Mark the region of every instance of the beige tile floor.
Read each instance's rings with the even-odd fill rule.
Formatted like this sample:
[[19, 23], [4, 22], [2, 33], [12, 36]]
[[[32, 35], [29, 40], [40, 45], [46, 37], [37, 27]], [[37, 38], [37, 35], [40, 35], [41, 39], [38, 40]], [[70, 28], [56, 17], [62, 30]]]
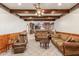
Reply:
[[50, 45], [49, 49], [45, 49], [41, 48], [39, 42], [36, 42], [34, 36], [35, 35], [29, 35], [28, 33], [28, 43], [26, 51], [23, 53], [17, 54], [13, 54], [11, 49], [4, 53], [0, 54], [2, 56], [62, 56], [62, 54], [51, 42]]

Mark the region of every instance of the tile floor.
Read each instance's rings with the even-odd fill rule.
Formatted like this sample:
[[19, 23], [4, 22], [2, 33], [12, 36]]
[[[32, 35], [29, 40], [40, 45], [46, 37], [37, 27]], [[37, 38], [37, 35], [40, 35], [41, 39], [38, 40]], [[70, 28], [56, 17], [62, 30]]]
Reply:
[[28, 43], [26, 51], [23, 53], [18, 54], [14, 54], [13, 55], [12, 50], [9, 50], [5, 53], [0, 54], [2, 56], [62, 56], [62, 54], [51, 42], [50, 45], [49, 49], [45, 49], [41, 48], [39, 42], [36, 42], [34, 36], [35, 35], [29, 35], [28, 33]]

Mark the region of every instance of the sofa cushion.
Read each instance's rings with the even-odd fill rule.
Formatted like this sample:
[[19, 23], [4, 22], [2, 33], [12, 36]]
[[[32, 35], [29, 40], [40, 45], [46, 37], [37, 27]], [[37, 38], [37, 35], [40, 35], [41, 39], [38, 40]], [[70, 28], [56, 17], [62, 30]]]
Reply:
[[58, 46], [62, 46], [64, 41], [60, 40], [62, 41], [58, 41], [56, 42]]
[[70, 41], [79, 42], [79, 38], [72, 38], [72, 40]]
[[56, 38], [52, 38], [52, 41], [56, 44], [60, 46], [60, 44], [61, 46], [64, 41], [62, 39]]
[[66, 41], [69, 36], [67, 35], [61, 34], [61, 39], [65, 41]]
[[60, 34], [56, 34], [55, 33], [54, 38], [61, 38], [61, 35]]
[[71, 38], [73, 37], [69, 36], [66, 41], [67, 42], [69, 42], [73, 39]]
[[70, 39], [69, 37], [67, 41], [70, 42], [79, 42], [79, 39], [77, 38], [75, 38], [71, 37]]

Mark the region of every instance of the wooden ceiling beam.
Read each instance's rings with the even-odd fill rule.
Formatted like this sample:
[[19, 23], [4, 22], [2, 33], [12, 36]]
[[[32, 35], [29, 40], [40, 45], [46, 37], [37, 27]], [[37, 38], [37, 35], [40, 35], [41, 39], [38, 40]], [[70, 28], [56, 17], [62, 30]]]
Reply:
[[[70, 8], [70, 12], [74, 11], [74, 10], [79, 8], [79, 3], [76, 4], [72, 7]], [[63, 14], [63, 15], [60, 16], [62, 17], [66, 15], [67, 14]]]
[[[37, 11], [34, 9], [22, 9], [24, 10], [20, 9], [11, 9], [10, 12], [13, 13], [27, 13], [25, 14], [29, 13], [33, 14]], [[45, 11], [43, 12], [47, 14], [48, 13], [54, 12], [55, 13], [69, 13], [69, 9], [42, 9]]]
[[77, 3], [77, 4], [73, 6], [70, 10], [70, 12], [76, 10], [74, 9], [78, 9], [79, 7], [79, 3]]
[[10, 9], [1, 3], [0, 4], [0, 8], [2, 8], [7, 11], [10, 12]]
[[13, 13], [27, 13], [25, 14], [29, 13], [33, 14], [37, 11], [36, 10], [28, 9], [27, 10], [23, 9], [24, 10], [18, 9], [11, 9], [10, 12]]
[[50, 12], [57, 13], [65, 13], [63, 14], [68, 13], [70, 12], [69, 9], [45, 9], [44, 13], [52, 13]]
[[37, 19], [23, 19], [26, 21], [55, 21], [57, 19], [46, 19], [42, 18], [41, 20], [41, 18], [39, 19], [35, 18]]
[[38, 18], [43, 18], [52, 19], [50, 18], [55, 19], [57, 19], [61, 17], [59, 16], [39, 16], [41, 17], [37, 16], [20, 16], [20, 18], [24, 19], [28, 19], [28, 18], [30, 19], [33, 18], [31, 19], [35, 18], [33, 19], [37, 18], [40, 19]]
[[[10, 8], [9, 8], [3, 4], [1, 2], [0, 4], [0, 8], [4, 9], [5, 10], [10, 13]], [[15, 13], [16, 16], [20, 16], [19, 15]]]

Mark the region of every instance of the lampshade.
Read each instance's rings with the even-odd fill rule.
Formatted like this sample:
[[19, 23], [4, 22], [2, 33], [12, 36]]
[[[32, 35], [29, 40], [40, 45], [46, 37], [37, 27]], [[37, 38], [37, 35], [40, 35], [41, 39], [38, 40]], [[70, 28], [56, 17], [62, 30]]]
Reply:
[[0, 10], [0, 35], [9, 34], [14, 33], [21, 32], [25, 30], [26, 30], [26, 22], [18, 17], [12, 14], [11, 14], [3, 9], [1, 7]]

